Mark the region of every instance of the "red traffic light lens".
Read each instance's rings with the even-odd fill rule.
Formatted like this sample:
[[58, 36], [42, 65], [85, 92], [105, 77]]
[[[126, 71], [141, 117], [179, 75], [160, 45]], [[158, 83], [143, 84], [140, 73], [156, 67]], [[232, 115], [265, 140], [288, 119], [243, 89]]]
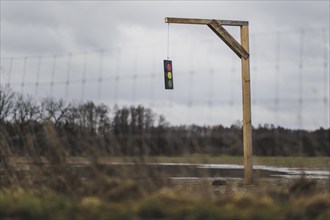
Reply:
[[167, 65], [167, 71], [171, 71], [171, 64], [169, 62]]

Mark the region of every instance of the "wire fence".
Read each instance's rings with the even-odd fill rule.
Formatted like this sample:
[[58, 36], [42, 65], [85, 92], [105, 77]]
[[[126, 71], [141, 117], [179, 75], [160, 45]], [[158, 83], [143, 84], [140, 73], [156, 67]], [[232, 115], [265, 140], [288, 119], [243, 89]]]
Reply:
[[[174, 91], [164, 91], [162, 60], [166, 54], [166, 44], [127, 46], [89, 51], [71, 52], [62, 54], [14, 57], [1, 57], [1, 85], [6, 85], [23, 94], [28, 94], [38, 100], [45, 97], [61, 98], [67, 101], [81, 102], [89, 100], [99, 103], [104, 103], [110, 106], [141, 105], [148, 107], [163, 115], [173, 124], [196, 124], [207, 125], [221, 124], [228, 126], [241, 120], [241, 85], [240, 60], [221, 42], [215, 38], [205, 38], [198, 41], [174, 41], [170, 43], [174, 72]], [[252, 109], [253, 125], [266, 124], [302, 129], [315, 129], [320, 127], [329, 128], [329, 29], [308, 29], [252, 34], [250, 38], [251, 63]]]

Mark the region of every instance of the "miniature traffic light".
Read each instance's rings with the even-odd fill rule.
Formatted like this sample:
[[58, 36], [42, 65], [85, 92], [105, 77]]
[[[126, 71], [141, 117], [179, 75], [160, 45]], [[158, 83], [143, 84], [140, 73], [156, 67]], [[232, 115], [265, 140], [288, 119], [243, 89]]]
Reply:
[[164, 60], [164, 73], [165, 85], [165, 89], [172, 89], [174, 88], [173, 83], [173, 72], [172, 61], [170, 60]]

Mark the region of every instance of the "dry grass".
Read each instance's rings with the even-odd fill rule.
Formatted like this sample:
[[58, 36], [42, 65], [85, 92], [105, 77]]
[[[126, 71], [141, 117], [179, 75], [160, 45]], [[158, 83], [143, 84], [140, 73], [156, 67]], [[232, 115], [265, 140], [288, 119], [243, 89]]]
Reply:
[[[121, 181], [119, 186], [111, 181], [102, 183], [103, 196], [94, 191], [93, 194], [75, 197], [64, 194], [59, 194], [55, 193], [51, 190], [43, 189], [28, 191], [20, 188], [1, 190], [1, 208], [0, 213], [2, 217], [21, 219], [109, 219], [230, 219], [329, 219], [330, 209], [329, 192], [322, 193], [314, 191], [302, 192], [293, 195], [284, 191], [261, 190], [256, 187], [230, 186], [231, 190], [227, 192], [213, 193], [217, 191], [211, 189], [210, 184], [204, 183], [196, 187], [196, 183], [188, 189], [184, 189], [183, 185], [175, 185], [164, 187], [147, 194], [136, 189], [140, 188], [132, 182]], [[107, 184], [109, 192], [103, 188]], [[193, 188], [200, 191], [190, 192]], [[206, 190], [205, 187], [212, 190]], [[262, 188], [266, 188], [265, 184]], [[91, 189], [95, 188], [91, 185]]]
[[[42, 157], [36, 153], [33, 137], [26, 137], [25, 143], [31, 157], [14, 157], [5, 141], [1, 141], [0, 198], [0, 219], [52, 219], [56, 220], [75, 219], [87, 220], [92, 219], [223, 219], [321, 219], [328, 220], [330, 216], [329, 180], [317, 181], [303, 178], [295, 180], [275, 179], [258, 179], [254, 185], [250, 186], [243, 185], [240, 179], [228, 179], [215, 185], [209, 180], [170, 180], [166, 178], [160, 178], [163, 173], [152, 170], [138, 169], [133, 173], [128, 169], [110, 170], [104, 164], [108, 162], [134, 162], [135, 166], [147, 162], [164, 162], [164, 158], [147, 158], [143, 157], [125, 158], [107, 158], [101, 157], [99, 152], [91, 150], [90, 155], [82, 158], [76, 158], [68, 157], [65, 147], [61, 146], [56, 133], [50, 125], [46, 131], [48, 141], [45, 153]], [[197, 159], [196, 155], [192, 160], [200, 162], [207, 162], [207, 157]], [[224, 158], [219, 158], [215, 161], [224, 161]]]

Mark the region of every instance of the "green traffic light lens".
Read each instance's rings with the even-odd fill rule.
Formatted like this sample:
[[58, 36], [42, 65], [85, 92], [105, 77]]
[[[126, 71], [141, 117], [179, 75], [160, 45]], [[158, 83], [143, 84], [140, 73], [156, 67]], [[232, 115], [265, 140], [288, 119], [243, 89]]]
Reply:
[[168, 80], [168, 87], [171, 88], [172, 88], [173, 82], [172, 84], [172, 80]]

